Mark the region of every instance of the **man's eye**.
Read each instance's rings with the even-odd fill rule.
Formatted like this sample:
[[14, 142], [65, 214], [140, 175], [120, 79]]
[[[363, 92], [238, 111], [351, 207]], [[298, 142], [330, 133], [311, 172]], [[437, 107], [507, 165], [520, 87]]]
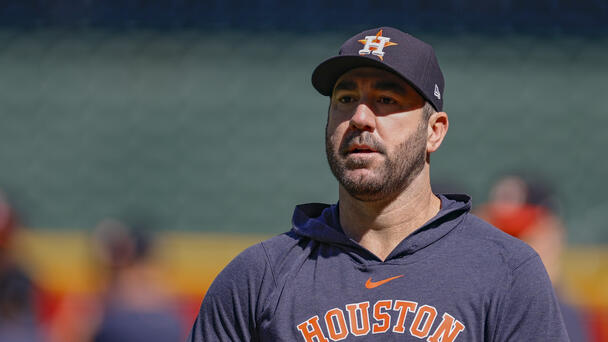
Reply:
[[354, 98], [350, 96], [343, 96], [338, 99], [338, 101], [341, 103], [349, 103], [354, 101]]
[[384, 104], [396, 104], [396, 102], [393, 98], [387, 97], [380, 97], [378, 100], [379, 103]]

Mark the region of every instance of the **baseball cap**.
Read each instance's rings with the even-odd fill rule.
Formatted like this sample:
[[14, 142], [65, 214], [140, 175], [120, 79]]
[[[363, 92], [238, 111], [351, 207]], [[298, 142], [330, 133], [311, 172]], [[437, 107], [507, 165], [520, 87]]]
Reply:
[[375, 67], [389, 71], [403, 78], [413, 87], [438, 111], [442, 111], [443, 104], [444, 79], [433, 49], [430, 45], [406, 33], [391, 27], [381, 27], [367, 30], [359, 33], [347, 40], [341, 47], [337, 56], [327, 59], [316, 67], [312, 75], [312, 83], [316, 90], [323, 95], [330, 96], [335, 83], [341, 75], [350, 70], [359, 67]]

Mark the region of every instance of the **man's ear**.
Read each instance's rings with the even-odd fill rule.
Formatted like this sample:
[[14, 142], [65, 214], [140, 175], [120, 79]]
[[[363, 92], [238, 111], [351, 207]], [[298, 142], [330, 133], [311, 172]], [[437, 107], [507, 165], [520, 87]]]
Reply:
[[443, 140], [447, 133], [449, 125], [448, 115], [444, 112], [434, 112], [430, 117], [428, 123], [427, 146], [427, 153], [431, 153], [436, 151], [440, 146]]

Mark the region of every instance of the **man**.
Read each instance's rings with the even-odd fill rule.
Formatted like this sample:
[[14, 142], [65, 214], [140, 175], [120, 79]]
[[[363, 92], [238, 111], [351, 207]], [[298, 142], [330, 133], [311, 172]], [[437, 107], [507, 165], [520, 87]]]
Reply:
[[323, 62], [313, 72], [312, 81], [315, 88], [330, 99], [326, 131], [326, 152], [330, 167], [339, 182], [339, 201], [337, 205], [309, 204], [296, 207], [291, 231], [249, 248], [233, 260], [220, 274], [207, 292], [190, 336], [189, 341], [424, 341], [435, 342], [462, 341], [568, 341], [551, 284], [537, 254], [530, 248], [470, 214], [470, 199], [465, 195], [433, 195], [430, 185], [430, 154], [439, 148], [448, 129], [448, 115], [442, 111], [444, 82], [434, 51], [429, 45], [396, 29], [385, 27], [361, 32], [344, 43], [338, 55]]

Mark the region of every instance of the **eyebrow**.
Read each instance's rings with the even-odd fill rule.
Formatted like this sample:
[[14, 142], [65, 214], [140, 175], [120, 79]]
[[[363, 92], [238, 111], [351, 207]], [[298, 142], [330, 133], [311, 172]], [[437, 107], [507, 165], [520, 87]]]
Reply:
[[373, 88], [379, 90], [391, 91], [401, 95], [405, 95], [408, 93], [406, 88], [395, 82], [391, 81], [382, 80], [375, 83], [374, 82]]
[[[401, 95], [405, 95], [408, 93], [407, 89], [398, 83], [393, 81], [381, 80], [373, 83], [373, 89], [387, 91], [391, 91]], [[343, 80], [335, 86], [334, 91], [344, 90], [351, 91], [356, 90], [357, 86], [356, 82], [348, 80]]]
[[334, 91], [343, 90], [350, 90], [348, 91], [356, 90], [357, 88], [357, 86], [355, 82], [346, 80], [344, 81], [342, 81], [335, 86]]

